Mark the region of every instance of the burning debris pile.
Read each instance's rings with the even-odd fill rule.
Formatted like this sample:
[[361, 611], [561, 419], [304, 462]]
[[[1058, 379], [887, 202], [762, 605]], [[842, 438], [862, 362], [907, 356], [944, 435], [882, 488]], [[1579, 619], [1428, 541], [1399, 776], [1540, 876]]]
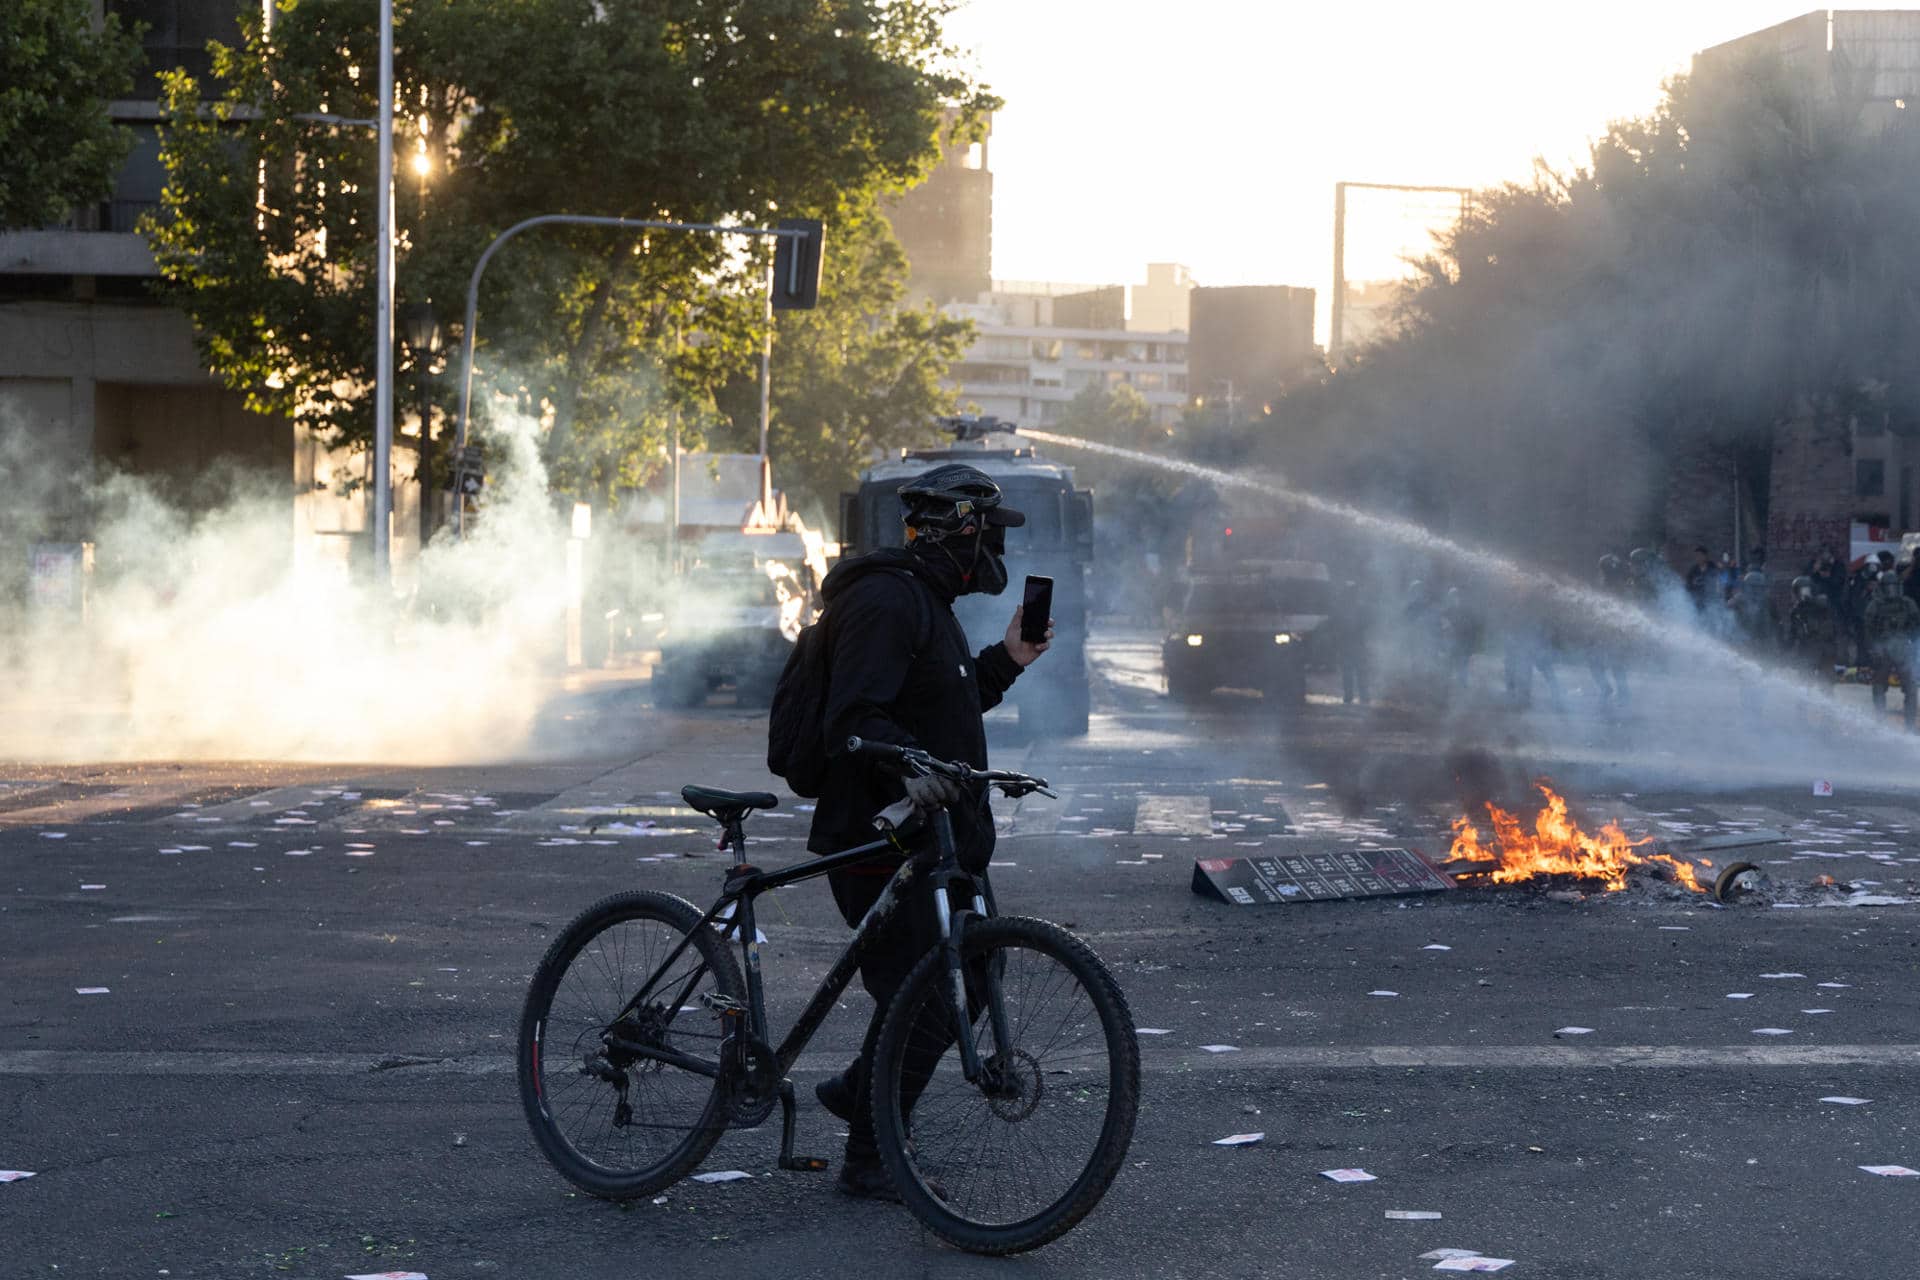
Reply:
[[[1648, 850], [1653, 837], [1631, 838], [1613, 821], [1590, 834], [1569, 816], [1566, 799], [1544, 782], [1536, 784], [1546, 801], [1528, 830], [1521, 818], [1489, 802], [1485, 805], [1493, 837], [1486, 843], [1470, 816], [1455, 818], [1449, 857], [1440, 869], [1469, 883], [1509, 884], [1558, 877], [1599, 884], [1609, 893], [1627, 888], [1629, 873], [1640, 869], [1696, 892], [1707, 892], [1697, 877], [1695, 863]], [[1711, 867], [1711, 863], [1701, 859], [1699, 866]]]

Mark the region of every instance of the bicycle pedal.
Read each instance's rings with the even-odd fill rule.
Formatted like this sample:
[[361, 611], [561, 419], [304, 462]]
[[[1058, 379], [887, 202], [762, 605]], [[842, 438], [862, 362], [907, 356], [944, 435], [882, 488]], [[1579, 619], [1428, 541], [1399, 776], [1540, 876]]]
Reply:
[[824, 1172], [830, 1167], [829, 1162], [824, 1158], [799, 1156], [789, 1157], [782, 1156], [779, 1161], [779, 1167], [784, 1170], [793, 1171]]

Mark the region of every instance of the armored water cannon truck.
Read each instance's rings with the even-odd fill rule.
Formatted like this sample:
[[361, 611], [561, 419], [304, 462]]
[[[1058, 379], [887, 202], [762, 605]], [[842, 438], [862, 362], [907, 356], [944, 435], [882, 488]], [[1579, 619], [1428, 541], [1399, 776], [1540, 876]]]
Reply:
[[940, 419], [955, 441], [942, 448], [909, 451], [874, 466], [862, 474], [857, 492], [842, 495], [841, 528], [843, 555], [857, 555], [905, 544], [898, 489], [909, 480], [942, 463], [965, 462], [985, 472], [1002, 488], [1005, 504], [1026, 513], [1026, 525], [1006, 530], [1009, 590], [1000, 597], [968, 595], [956, 602], [955, 612], [976, 649], [1003, 638], [1010, 614], [1019, 602], [1026, 574], [1053, 578], [1056, 636], [1050, 651], [1018, 680], [1008, 697], [1029, 733], [1045, 736], [1081, 736], [1088, 730], [1090, 695], [1086, 651], [1088, 609], [1086, 576], [1094, 549], [1092, 492], [1075, 489], [1072, 467], [1042, 458], [1017, 439], [1015, 425], [995, 418], [963, 415]]

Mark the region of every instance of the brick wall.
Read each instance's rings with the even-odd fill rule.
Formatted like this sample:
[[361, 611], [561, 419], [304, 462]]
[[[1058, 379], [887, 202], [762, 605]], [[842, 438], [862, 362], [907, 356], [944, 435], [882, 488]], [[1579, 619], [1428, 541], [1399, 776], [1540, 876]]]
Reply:
[[1817, 550], [1827, 549], [1846, 557], [1853, 505], [1853, 463], [1850, 426], [1846, 419], [1805, 410], [1775, 429], [1768, 516], [1764, 540], [1773, 577], [1791, 579]]

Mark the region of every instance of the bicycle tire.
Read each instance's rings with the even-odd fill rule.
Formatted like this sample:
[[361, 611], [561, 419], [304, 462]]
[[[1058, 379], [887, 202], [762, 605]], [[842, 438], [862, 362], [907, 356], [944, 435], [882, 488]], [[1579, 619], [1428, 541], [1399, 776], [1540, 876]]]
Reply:
[[[970, 974], [992, 969], [1012, 987], [1011, 952], [1022, 951], [1044, 957], [1068, 975], [1086, 998], [1087, 1011], [1074, 1026], [1097, 1020], [1106, 1066], [1104, 1082], [1095, 1068], [1079, 1085], [1048, 1083], [1051, 1072], [1032, 1055], [1046, 1021], [1027, 1039], [1027, 1019], [1010, 1004], [1016, 993], [1006, 991], [1011, 1038], [1031, 1066], [1032, 1094], [996, 1103], [960, 1077], [959, 1056], [948, 1031], [936, 1031], [949, 1041], [909, 1114], [903, 1114], [902, 1100], [910, 1044], [926, 1032], [931, 1009], [944, 1029], [947, 973], [943, 953], [936, 948], [921, 959], [889, 1007], [875, 1054], [873, 1102], [875, 1138], [894, 1184], [908, 1208], [937, 1236], [969, 1252], [1003, 1255], [1039, 1248], [1074, 1227], [1098, 1204], [1124, 1162], [1138, 1112], [1139, 1064], [1136, 1032], [1122, 991], [1087, 943], [1052, 923], [1030, 918], [1000, 917], [969, 923], [962, 940], [962, 959]], [[983, 1221], [969, 1194], [950, 1187], [954, 1165], [931, 1144], [924, 1154], [908, 1138], [913, 1113], [925, 1121], [959, 1108], [984, 1107], [1011, 1130], [1038, 1114], [1049, 1093], [1056, 1095], [1050, 1114], [1069, 1115], [1073, 1090], [1104, 1090], [1106, 1106], [1085, 1164], [1057, 1196], [1013, 1221]], [[992, 1044], [990, 1022], [982, 1006], [972, 1028], [985, 1056]], [[1070, 1002], [1051, 1038], [1056, 1043], [1075, 1015]], [[1050, 1160], [1048, 1146], [1026, 1137], [1028, 1150]], [[967, 1171], [992, 1181], [1006, 1170]], [[983, 1153], [991, 1138], [968, 1149]], [[935, 1094], [935, 1083], [944, 1080], [947, 1087]], [[1004, 1113], [1025, 1110], [1016, 1120]]]
[[[727, 1127], [727, 1093], [721, 1082], [660, 1063], [631, 1073], [628, 1080], [665, 1080], [670, 1072], [680, 1098], [674, 1110], [687, 1112], [683, 1126], [644, 1098], [632, 1103], [638, 1123], [612, 1124], [617, 1090], [579, 1066], [569, 1071], [563, 1063], [585, 1061], [601, 1030], [666, 955], [679, 936], [694, 934], [692, 948], [676, 962], [674, 974], [705, 972], [688, 995], [694, 999], [709, 991], [745, 1004], [745, 989], [737, 964], [720, 931], [700, 928], [701, 911], [685, 899], [658, 891], [614, 893], [587, 908], [554, 938], [533, 975], [519, 1024], [516, 1053], [520, 1097], [534, 1138], [543, 1155], [574, 1185], [598, 1197], [618, 1200], [651, 1194], [667, 1187], [697, 1167]], [[718, 1058], [718, 1016], [697, 1004], [658, 1011], [677, 1047]], [[585, 971], [590, 982], [596, 971], [608, 979], [603, 1000], [568, 996], [559, 1014], [553, 1006], [565, 980], [585, 954], [595, 958]], [[634, 1133], [675, 1132], [684, 1127], [684, 1137], [644, 1163], [609, 1161], [615, 1147], [634, 1148]], [[566, 1121], [585, 1108], [584, 1121], [592, 1122], [604, 1097], [610, 1129], [623, 1129], [619, 1143], [611, 1131], [589, 1149], [569, 1133]], [[631, 971], [626, 964], [633, 940], [623, 928], [636, 923], [654, 923], [664, 945], [648, 949]], [[676, 1019], [689, 1019], [688, 1030], [676, 1030]]]

